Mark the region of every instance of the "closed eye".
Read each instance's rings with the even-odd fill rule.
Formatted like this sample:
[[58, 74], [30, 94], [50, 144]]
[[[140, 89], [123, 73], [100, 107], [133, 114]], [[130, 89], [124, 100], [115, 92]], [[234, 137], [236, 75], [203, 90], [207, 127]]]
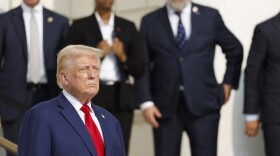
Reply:
[[86, 70], [86, 68], [81, 68], [77, 70], [80, 72], [85, 72]]

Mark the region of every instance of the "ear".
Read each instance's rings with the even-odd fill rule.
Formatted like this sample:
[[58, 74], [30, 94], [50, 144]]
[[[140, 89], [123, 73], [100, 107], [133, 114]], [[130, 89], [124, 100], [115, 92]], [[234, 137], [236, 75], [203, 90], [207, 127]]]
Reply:
[[69, 81], [67, 77], [67, 74], [62, 71], [62, 72], [59, 73], [59, 76], [62, 84], [67, 86], [69, 83]]

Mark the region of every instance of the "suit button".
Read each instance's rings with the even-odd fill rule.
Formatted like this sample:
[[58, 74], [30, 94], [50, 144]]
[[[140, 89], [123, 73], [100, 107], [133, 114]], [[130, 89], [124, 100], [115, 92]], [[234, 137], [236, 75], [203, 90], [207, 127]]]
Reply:
[[183, 62], [184, 58], [183, 57], [179, 57], [179, 61], [182, 62]]

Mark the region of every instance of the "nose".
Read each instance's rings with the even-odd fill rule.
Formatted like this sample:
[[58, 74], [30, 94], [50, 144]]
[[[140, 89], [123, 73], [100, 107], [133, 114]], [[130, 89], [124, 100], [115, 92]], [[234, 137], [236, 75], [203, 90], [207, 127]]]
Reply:
[[90, 70], [88, 72], [88, 78], [91, 79], [95, 79], [95, 77], [96, 77], [98, 73], [94, 68], [90, 68]]
[[93, 73], [92, 71], [88, 73], [88, 78], [90, 79], [94, 79], [95, 77], [94, 71]]

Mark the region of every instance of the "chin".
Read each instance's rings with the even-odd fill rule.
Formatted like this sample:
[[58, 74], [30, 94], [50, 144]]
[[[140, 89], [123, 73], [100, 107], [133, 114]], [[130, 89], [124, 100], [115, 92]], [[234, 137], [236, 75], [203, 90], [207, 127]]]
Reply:
[[95, 96], [98, 92], [100, 90], [98, 89], [94, 87], [94, 88], [89, 89], [88, 93]]
[[171, 8], [177, 11], [182, 11], [185, 7], [187, 4], [187, 2], [175, 2], [169, 1], [169, 6], [170, 4]]
[[96, 91], [94, 92], [90, 92], [89, 94], [93, 97], [94, 97], [99, 93]]

